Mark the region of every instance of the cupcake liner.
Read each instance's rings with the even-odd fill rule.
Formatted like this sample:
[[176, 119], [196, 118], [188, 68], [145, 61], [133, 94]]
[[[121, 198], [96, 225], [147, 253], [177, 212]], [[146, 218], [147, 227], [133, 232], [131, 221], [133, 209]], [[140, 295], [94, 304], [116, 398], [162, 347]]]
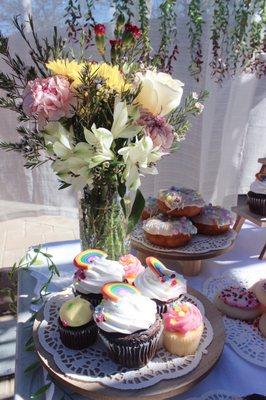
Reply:
[[96, 341], [98, 332], [98, 328], [94, 321], [91, 321], [83, 326], [79, 327], [64, 327], [59, 317], [58, 322], [59, 332], [62, 343], [67, 347], [73, 349], [83, 349], [92, 345]]
[[130, 368], [139, 368], [145, 366], [154, 356], [157, 350], [162, 332], [163, 328], [162, 322], [160, 321], [154, 334], [149, 336], [149, 330], [139, 332], [139, 341], [135, 334], [135, 337], [133, 341], [125, 340], [123, 344], [120, 340], [112, 340], [110, 333], [104, 332], [103, 330], [99, 330], [99, 335], [107, 349], [112, 360], [122, 366]]
[[248, 203], [250, 210], [256, 214], [263, 216], [266, 216], [266, 195], [262, 194], [255, 193], [250, 191], [247, 195], [248, 201]]
[[73, 292], [75, 296], [79, 296], [84, 299], [90, 302], [91, 304], [94, 308], [101, 303], [101, 302], [103, 298], [102, 294], [98, 294], [90, 293], [86, 294], [82, 293], [77, 290], [73, 290]]

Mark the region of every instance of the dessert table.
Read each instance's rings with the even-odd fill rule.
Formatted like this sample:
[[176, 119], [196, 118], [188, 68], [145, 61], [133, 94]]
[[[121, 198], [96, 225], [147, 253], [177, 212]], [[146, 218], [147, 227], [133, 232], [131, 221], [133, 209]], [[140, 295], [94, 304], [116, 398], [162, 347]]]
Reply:
[[[207, 400], [216, 398], [223, 399], [236, 399], [240, 396], [255, 393], [266, 395], [265, 376], [265, 368], [253, 364], [240, 357], [227, 343], [219, 360], [207, 377], [192, 389], [182, 395], [172, 398], [181, 400], [196, 399]], [[35, 266], [29, 271], [20, 271], [18, 289], [18, 319], [15, 380], [15, 400], [29, 400], [31, 394], [35, 392], [42, 386], [51, 382], [50, 378], [41, 366], [31, 372], [24, 373], [25, 368], [38, 359], [35, 352], [25, 351], [25, 344], [31, 335], [32, 324], [29, 320], [31, 316], [31, 300], [38, 289], [37, 285], [41, 285], [42, 278], [45, 274], [45, 266]], [[226, 274], [237, 278], [239, 271], [243, 273], [252, 271], [252, 274], [266, 277], [266, 261], [258, 260], [258, 250], [265, 244], [265, 230], [247, 221], [238, 235], [234, 249], [229, 253], [222, 255], [216, 259], [204, 260], [200, 275], [187, 278], [189, 286], [197, 290], [202, 291], [204, 283], [208, 278]], [[52, 256], [60, 271], [60, 279], [50, 285], [50, 291], [57, 291], [69, 285], [70, 277], [74, 270], [71, 261], [80, 249], [80, 244], [76, 241], [51, 243], [43, 245]], [[85, 397], [68, 392], [64, 387], [60, 387], [52, 383], [47, 391], [39, 396], [38, 399], [53, 400], [68, 399], [81, 400]]]

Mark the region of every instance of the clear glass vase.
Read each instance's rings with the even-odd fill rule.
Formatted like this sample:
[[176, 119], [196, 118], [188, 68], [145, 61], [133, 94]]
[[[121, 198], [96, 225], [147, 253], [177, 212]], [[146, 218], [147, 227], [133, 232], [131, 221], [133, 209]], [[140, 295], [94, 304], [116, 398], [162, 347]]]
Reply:
[[130, 246], [130, 239], [128, 234], [127, 236], [128, 221], [124, 214], [120, 201], [121, 199], [118, 193], [116, 186], [110, 185], [99, 185], [91, 189], [86, 186], [80, 194], [79, 203], [80, 237], [83, 251], [89, 248], [97, 248], [105, 251], [110, 259], [118, 260], [120, 256], [129, 252]]

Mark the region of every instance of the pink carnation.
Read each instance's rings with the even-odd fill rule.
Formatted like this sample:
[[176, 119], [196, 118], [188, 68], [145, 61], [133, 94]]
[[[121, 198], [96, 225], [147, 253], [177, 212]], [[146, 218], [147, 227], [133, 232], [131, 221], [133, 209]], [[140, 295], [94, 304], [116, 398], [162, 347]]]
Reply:
[[33, 81], [29, 81], [23, 93], [23, 110], [27, 115], [36, 116], [40, 127], [44, 126], [46, 122], [52, 121], [56, 121], [63, 117], [71, 117], [73, 114], [73, 108], [76, 104], [76, 99], [70, 87], [70, 84], [67, 78], [62, 76], [52, 76], [54, 77], [43, 78], [37, 78]]
[[162, 151], [168, 152], [172, 145], [174, 138], [174, 134], [173, 127], [167, 123], [164, 117], [160, 116], [156, 116], [151, 113], [148, 110], [144, 109], [140, 111], [140, 117], [138, 121], [138, 124], [145, 127], [146, 134], [150, 136], [153, 142], [154, 146], [158, 146]]
[[135, 277], [145, 270], [145, 269], [142, 265], [139, 259], [131, 254], [126, 254], [128, 255], [121, 256], [119, 260], [120, 264], [124, 266], [125, 275], [124, 276], [126, 280], [131, 284]]

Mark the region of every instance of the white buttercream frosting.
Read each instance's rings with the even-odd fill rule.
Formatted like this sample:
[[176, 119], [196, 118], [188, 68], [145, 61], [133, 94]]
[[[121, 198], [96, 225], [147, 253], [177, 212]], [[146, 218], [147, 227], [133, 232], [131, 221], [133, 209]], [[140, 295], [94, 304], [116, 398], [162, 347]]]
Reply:
[[111, 260], [104, 258], [95, 258], [95, 260], [90, 264], [90, 268], [86, 270], [78, 270], [74, 277], [74, 285], [75, 289], [84, 294], [91, 293], [99, 294], [103, 285], [108, 282], [117, 281], [122, 282], [124, 275], [124, 268], [119, 262]]
[[185, 235], [189, 235], [198, 233], [196, 227], [192, 224], [190, 220], [185, 217], [178, 218], [174, 220], [169, 219], [161, 215], [154, 217], [148, 219], [143, 222], [143, 230], [148, 233], [154, 235], [171, 236], [176, 235], [181, 233]]
[[157, 311], [156, 303], [147, 297], [140, 295], [130, 295], [121, 298], [116, 302], [109, 300], [103, 300], [101, 304], [96, 307], [94, 315], [94, 319], [99, 328], [107, 332], [119, 332], [125, 334], [130, 334], [142, 330], [148, 329], [155, 322]]
[[186, 287], [186, 280], [180, 275], [175, 272], [165, 268], [164, 273], [169, 276], [174, 275], [176, 283], [177, 284], [173, 285], [173, 280], [162, 281], [159, 276], [154, 273], [150, 268], [146, 268], [145, 271], [137, 276], [133, 284], [140, 290], [141, 294], [148, 297], [152, 299], [156, 299], [162, 301], [168, 301], [173, 299], [177, 299], [180, 295], [187, 292]]
[[250, 187], [250, 190], [255, 193], [261, 194], [265, 194], [266, 196], [266, 180], [262, 181], [258, 180], [256, 180], [253, 182], [252, 183]]

